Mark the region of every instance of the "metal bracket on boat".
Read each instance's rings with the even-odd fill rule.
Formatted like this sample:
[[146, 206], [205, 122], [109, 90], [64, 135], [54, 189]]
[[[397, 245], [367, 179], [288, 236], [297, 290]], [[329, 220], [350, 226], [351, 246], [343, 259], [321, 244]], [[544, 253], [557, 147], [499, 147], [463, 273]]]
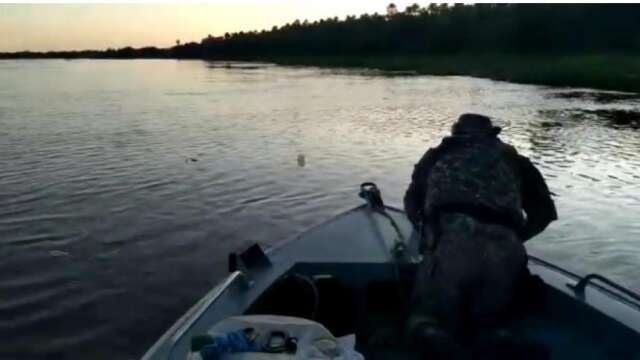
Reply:
[[246, 273], [239, 271], [239, 273], [238, 280], [244, 289], [246, 290], [250, 288], [254, 285], [254, 281], [250, 279]]
[[390, 223], [397, 235], [392, 248], [391, 253], [396, 260], [408, 261], [407, 252], [406, 240], [396, 221], [387, 212], [381, 196], [381, 193], [376, 184], [372, 182], [365, 182], [360, 185], [359, 197], [363, 198], [371, 209], [389, 220]]
[[241, 284], [244, 289], [248, 289], [252, 287], [254, 282], [250, 279], [247, 273], [248, 272], [246, 268], [239, 260], [237, 254], [231, 253], [229, 256], [229, 262], [228, 266], [229, 268], [229, 272], [237, 277], [237, 281]]
[[372, 182], [365, 182], [360, 185], [360, 189], [359, 196], [365, 200], [369, 206], [375, 209], [384, 209], [384, 203], [381, 196], [381, 193], [376, 184]]
[[584, 298], [586, 288], [589, 283], [593, 283], [593, 280], [597, 280], [603, 283], [630, 298], [640, 304], [640, 295], [637, 294], [629, 290], [609, 279], [601, 275], [593, 273], [595, 274], [589, 274], [582, 278], [575, 284], [567, 284], [567, 287], [574, 291], [575, 295]]
[[407, 262], [411, 259], [408, 258], [407, 246], [404, 242], [398, 241], [396, 241], [392, 249], [391, 248], [391, 252], [396, 260], [401, 260]]
[[244, 271], [271, 266], [271, 262], [266, 254], [258, 244], [254, 244], [240, 254], [233, 252], [229, 254], [228, 261], [228, 272]]

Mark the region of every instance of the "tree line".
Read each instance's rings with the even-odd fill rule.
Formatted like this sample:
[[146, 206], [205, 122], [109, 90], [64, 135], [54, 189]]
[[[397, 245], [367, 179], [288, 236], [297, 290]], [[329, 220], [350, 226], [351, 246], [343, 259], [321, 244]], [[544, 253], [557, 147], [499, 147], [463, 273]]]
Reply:
[[37, 52], [3, 53], [1, 57], [106, 58], [172, 58], [245, 59], [277, 57], [351, 55], [360, 56], [501, 53], [534, 54], [550, 54], [599, 53], [605, 52], [636, 53], [640, 50], [640, 5], [630, 4], [485, 4], [463, 5], [431, 4], [425, 7], [415, 4], [402, 9], [391, 3], [383, 14], [366, 14], [339, 19], [335, 17], [311, 22], [297, 20], [280, 27], [276, 26], [269, 30], [227, 33], [222, 36], [208, 36], [200, 41], [181, 44], [177, 40], [175, 46], [163, 49], [152, 47], [136, 49], [130, 47], [103, 51]]

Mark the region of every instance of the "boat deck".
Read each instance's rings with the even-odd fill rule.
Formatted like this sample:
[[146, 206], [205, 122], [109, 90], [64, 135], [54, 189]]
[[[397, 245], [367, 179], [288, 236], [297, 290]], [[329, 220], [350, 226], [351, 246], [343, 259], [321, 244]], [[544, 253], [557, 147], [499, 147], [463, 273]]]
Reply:
[[[192, 335], [205, 333], [214, 324], [228, 317], [243, 314], [276, 314], [302, 317], [318, 321], [338, 336], [356, 333], [356, 347], [367, 359], [412, 358], [419, 356], [407, 343], [403, 327], [416, 265], [419, 261], [416, 235], [402, 210], [386, 207], [384, 214], [365, 205], [345, 212], [268, 250], [269, 265], [237, 270], [197, 303], [160, 338], [142, 359], [185, 359]], [[509, 330], [516, 336], [549, 351], [551, 359], [579, 358], [584, 359], [640, 359], [640, 305], [620, 293], [596, 284], [588, 284], [581, 293], [567, 287], [580, 280], [579, 276], [531, 256], [529, 263], [530, 272], [544, 280], [542, 295]], [[291, 274], [300, 274], [312, 279], [318, 288], [320, 301], [318, 306], [313, 305], [318, 295], [306, 288], [278, 288], [279, 281]], [[394, 248], [400, 243], [404, 244], [407, 256], [398, 261]], [[464, 344], [464, 351], [469, 355], [472, 347]], [[533, 346], [525, 354], [537, 354]]]
[[[531, 302], [523, 305], [522, 313], [505, 329], [518, 343], [501, 341], [498, 346], [489, 335], [495, 330], [479, 334], [458, 347], [461, 359], [560, 359], [574, 358], [599, 360], [610, 359], [639, 359], [635, 344], [638, 340], [638, 335], [629, 329], [616, 323], [584, 304], [576, 304], [560, 292], [540, 282], [537, 295], [531, 297]], [[325, 277], [318, 282], [320, 305], [313, 319], [321, 323], [337, 336], [356, 333], [356, 349], [368, 359], [424, 359], [424, 355], [409, 342], [404, 328], [409, 287], [390, 281], [369, 283], [362, 287], [347, 286], [337, 277]], [[262, 297], [248, 310], [247, 314], [274, 314], [311, 318], [312, 306], [300, 306], [311, 297], [305, 296], [305, 286], [298, 287], [294, 284], [289, 286], [275, 286], [274, 291]], [[315, 267], [298, 266], [293, 270], [298, 274], [313, 275]], [[508, 352], [501, 357], [496, 354], [497, 349]], [[291, 300], [291, 290], [300, 295]], [[430, 359], [438, 358], [433, 354], [429, 354]]]

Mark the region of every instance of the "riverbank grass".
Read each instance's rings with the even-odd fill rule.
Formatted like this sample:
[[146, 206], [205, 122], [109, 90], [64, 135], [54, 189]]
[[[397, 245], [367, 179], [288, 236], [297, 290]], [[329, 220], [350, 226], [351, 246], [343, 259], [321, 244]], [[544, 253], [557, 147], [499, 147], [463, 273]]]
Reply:
[[640, 92], [640, 55], [623, 55], [615, 54], [593, 55], [527, 55], [483, 54], [481, 55], [445, 55], [423, 56], [308, 56], [276, 57], [263, 59], [283, 65], [303, 65], [327, 67], [358, 68], [367, 68], [394, 71], [406, 71], [431, 75], [465, 75], [521, 83], [555, 86], [581, 87], [632, 92]]

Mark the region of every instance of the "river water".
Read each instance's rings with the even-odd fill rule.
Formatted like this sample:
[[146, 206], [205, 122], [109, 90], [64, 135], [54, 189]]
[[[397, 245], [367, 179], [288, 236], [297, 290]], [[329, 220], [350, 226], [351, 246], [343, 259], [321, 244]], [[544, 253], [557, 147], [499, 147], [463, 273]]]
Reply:
[[537, 163], [555, 195], [560, 219], [527, 245], [531, 251], [580, 273], [600, 272], [638, 290], [640, 286], [640, 115], [640, 98], [618, 94], [514, 84], [466, 77], [410, 76], [376, 72], [163, 60], [88, 60], [0, 61], [0, 359], [126, 359], [139, 357], [166, 328], [224, 275], [228, 253], [255, 242], [267, 245], [297, 233], [361, 202], [356, 196], [359, 182], [376, 181], [387, 203], [400, 205], [416, 159], [448, 132], [452, 121], [462, 112], [479, 112], [492, 116], [503, 129], [503, 138]]

